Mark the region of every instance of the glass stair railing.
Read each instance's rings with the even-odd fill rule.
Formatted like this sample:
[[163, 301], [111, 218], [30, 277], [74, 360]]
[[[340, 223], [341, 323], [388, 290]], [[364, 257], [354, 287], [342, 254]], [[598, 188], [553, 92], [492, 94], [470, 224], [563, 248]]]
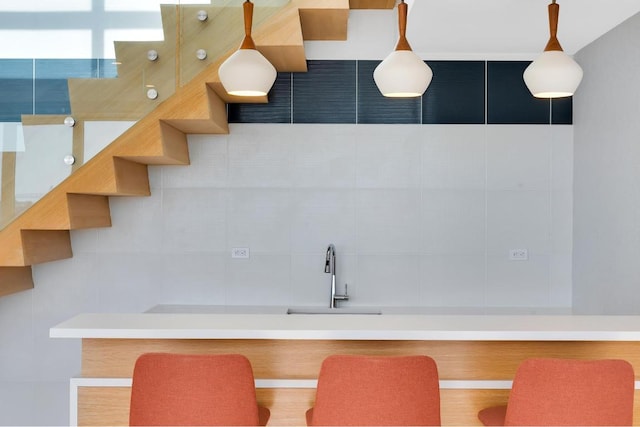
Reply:
[[[2, 185], [0, 189], [0, 229], [3, 228], [114, 140], [134, 123], [169, 97], [222, 56], [236, 47], [243, 34], [241, 6], [243, 0], [216, 0], [213, 4], [194, 1], [175, 4], [163, 4], [160, 9], [165, 41], [115, 41], [116, 60], [56, 59], [25, 61], [20, 61], [19, 66], [26, 69], [3, 75], [7, 84], [10, 80], [32, 87], [32, 103], [23, 107], [23, 112], [54, 111], [61, 114], [22, 114], [22, 122], [1, 121], [3, 116], [14, 120], [21, 115], [11, 108], [4, 115], [0, 110], [0, 177]], [[259, 26], [287, 4], [289, 0], [269, 0], [261, 2], [255, 11], [254, 25]], [[74, 118], [75, 126], [71, 127], [64, 124], [66, 117]], [[202, 60], [195, 54], [201, 49], [207, 53]], [[205, 11], [208, 18], [203, 21], [197, 17]], [[156, 60], [149, 60], [150, 52], [155, 52]], [[26, 76], [34, 77], [28, 82]]]

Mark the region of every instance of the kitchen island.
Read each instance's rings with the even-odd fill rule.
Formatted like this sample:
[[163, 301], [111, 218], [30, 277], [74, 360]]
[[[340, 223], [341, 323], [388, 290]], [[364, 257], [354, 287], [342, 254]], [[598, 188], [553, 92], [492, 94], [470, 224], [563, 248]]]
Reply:
[[[82, 369], [79, 377], [71, 379], [71, 422], [80, 425], [127, 425], [132, 366], [139, 355], [146, 352], [223, 353], [241, 353], [248, 357], [253, 366], [259, 403], [271, 409], [270, 425], [305, 425], [304, 412], [313, 405], [317, 376], [322, 360], [331, 353], [385, 355], [425, 354], [434, 358], [438, 366], [441, 384], [442, 425], [478, 425], [476, 414], [480, 408], [506, 402], [512, 379], [519, 362], [530, 357], [620, 358], [628, 360], [640, 374], [640, 316], [577, 316], [558, 314], [434, 314], [421, 310], [384, 310], [382, 315], [356, 314], [320, 314], [286, 315], [286, 309], [275, 307], [159, 306], [146, 313], [126, 314], [81, 314], [54, 327], [50, 331], [51, 338], [76, 338], [82, 340]], [[634, 420], [640, 422], [640, 406], [636, 404]]]

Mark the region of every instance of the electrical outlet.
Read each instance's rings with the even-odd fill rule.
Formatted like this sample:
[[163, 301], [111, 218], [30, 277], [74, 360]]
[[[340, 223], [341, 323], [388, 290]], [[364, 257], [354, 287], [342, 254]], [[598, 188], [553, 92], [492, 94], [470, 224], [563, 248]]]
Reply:
[[528, 250], [526, 249], [511, 249], [509, 252], [509, 260], [516, 261], [524, 261], [528, 260]]
[[232, 248], [231, 254], [232, 258], [247, 259], [250, 257], [250, 248], [246, 247], [240, 247], [236, 248]]

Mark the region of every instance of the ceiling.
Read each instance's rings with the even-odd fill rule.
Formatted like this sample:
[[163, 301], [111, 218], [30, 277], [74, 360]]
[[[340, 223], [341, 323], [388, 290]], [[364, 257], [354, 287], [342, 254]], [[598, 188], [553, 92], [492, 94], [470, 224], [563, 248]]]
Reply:
[[[452, 55], [461, 57], [478, 56], [486, 58], [511, 55], [533, 57], [543, 50], [549, 36], [547, 6], [551, 0], [407, 0], [409, 11], [407, 37], [414, 51], [422, 56]], [[628, 18], [640, 12], [640, 0], [558, 0], [560, 9], [558, 37], [566, 53], [573, 54]]]

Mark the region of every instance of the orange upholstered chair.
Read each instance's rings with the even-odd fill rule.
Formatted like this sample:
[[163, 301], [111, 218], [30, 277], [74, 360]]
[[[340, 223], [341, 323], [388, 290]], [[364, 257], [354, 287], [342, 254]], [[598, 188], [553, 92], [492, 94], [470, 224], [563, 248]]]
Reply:
[[440, 425], [440, 401], [438, 372], [434, 360], [426, 356], [379, 357], [375, 356], [333, 355], [324, 360], [319, 373], [315, 406], [307, 411], [307, 424], [317, 426], [355, 425], [380, 426], [420, 426]]
[[519, 366], [515, 376], [507, 405], [487, 408], [480, 411], [478, 417], [483, 424], [489, 426], [507, 425], [512, 426], [615, 426], [632, 425], [634, 397], [634, 372], [632, 366], [624, 360], [583, 360], [561, 359], [528, 359]]
[[269, 409], [257, 407], [254, 378], [252, 368], [248, 359], [241, 355], [194, 355], [159, 353], [148, 353], [140, 356], [136, 362], [133, 375], [130, 406], [130, 426], [168, 426], [265, 425], [269, 417]]

